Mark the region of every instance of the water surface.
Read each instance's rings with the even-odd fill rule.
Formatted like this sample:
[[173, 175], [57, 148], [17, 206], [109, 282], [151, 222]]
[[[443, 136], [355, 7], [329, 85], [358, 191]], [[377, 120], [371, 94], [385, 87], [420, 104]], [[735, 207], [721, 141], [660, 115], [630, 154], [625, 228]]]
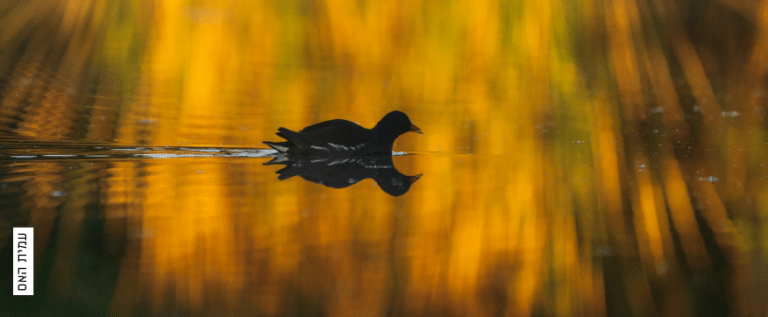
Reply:
[[[10, 283], [0, 283], [0, 315], [363, 316], [657, 316], [765, 316], [768, 293], [768, 185], [765, 86], [768, 44], [767, 2], [635, 1], [407, 1], [192, 2], [170, 1], [96, 2], [11, 2], [0, 4], [0, 275], [11, 276], [12, 227], [35, 227], [35, 296], [12, 297]], [[391, 110], [403, 110], [425, 134], [406, 133], [396, 140], [392, 165], [404, 175], [424, 174], [401, 196], [388, 195], [370, 178], [338, 190], [296, 177], [278, 181], [277, 166], [264, 166], [272, 154], [261, 142], [274, 139], [278, 127], [294, 129], [339, 117], [370, 127]]]

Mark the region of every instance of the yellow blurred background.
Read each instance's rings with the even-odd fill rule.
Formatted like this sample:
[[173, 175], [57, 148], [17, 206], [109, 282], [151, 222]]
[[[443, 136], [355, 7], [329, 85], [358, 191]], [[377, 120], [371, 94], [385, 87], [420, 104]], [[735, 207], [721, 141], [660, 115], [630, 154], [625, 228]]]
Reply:
[[[768, 181], [765, 95], [768, 64], [768, 1], [697, 0], [345, 1], [6, 1], [0, 4], [0, 142], [46, 147], [59, 144], [245, 147], [261, 147], [281, 125], [292, 129], [339, 117], [371, 127], [388, 111], [401, 109], [426, 133], [401, 135], [394, 149], [418, 154], [394, 159], [403, 174], [425, 174], [404, 197], [387, 197], [370, 180], [341, 191], [295, 180], [278, 182], [272, 170], [257, 159], [191, 159], [78, 162], [5, 162], [0, 165], [1, 248], [7, 253], [11, 226], [35, 226], [40, 266], [37, 301], [55, 308], [31, 311], [46, 315], [58, 307], [110, 315], [389, 316], [514, 316], [537, 315], [576, 316], [765, 316], [768, 312]], [[3, 312], [27, 312], [11, 299], [1, 301]]]

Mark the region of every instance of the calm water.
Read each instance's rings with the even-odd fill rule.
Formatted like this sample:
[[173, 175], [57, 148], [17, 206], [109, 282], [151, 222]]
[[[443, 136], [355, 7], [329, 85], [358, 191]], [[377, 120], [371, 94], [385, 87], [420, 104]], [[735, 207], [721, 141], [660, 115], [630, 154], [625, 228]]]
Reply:
[[[768, 58], [768, 2], [634, 1], [581, 2], [571, 1], [302, 1], [294, 2], [169, 1], [95, 2], [0, 3], [0, 276], [0, 315], [150, 316], [766, 316], [768, 305], [768, 136], [765, 99]], [[314, 123], [341, 117], [370, 128], [390, 110], [403, 110], [425, 134], [405, 133], [394, 144], [395, 155], [348, 161], [301, 160], [291, 171], [301, 175], [278, 181], [280, 165], [264, 165], [276, 155], [260, 142], [280, 139], [274, 134], [279, 126], [297, 130]], [[34, 296], [12, 296], [13, 227], [34, 227]], [[393, 192], [381, 188], [421, 174], [409, 189]]]

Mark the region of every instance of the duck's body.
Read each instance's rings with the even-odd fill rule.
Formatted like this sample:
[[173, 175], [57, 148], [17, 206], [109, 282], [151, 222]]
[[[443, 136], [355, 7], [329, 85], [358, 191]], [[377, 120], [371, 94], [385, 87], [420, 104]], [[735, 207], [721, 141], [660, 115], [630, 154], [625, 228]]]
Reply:
[[407, 115], [399, 111], [393, 111], [384, 116], [371, 130], [349, 121], [340, 119], [331, 120], [311, 125], [297, 132], [281, 127], [276, 134], [288, 141], [282, 142], [275, 142], [265, 141], [263, 142], [279, 152], [294, 155], [314, 156], [318, 155], [345, 156], [354, 156], [376, 154], [391, 154], [394, 141], [401, 134], [411, 131], [421, 133], [420, 129], [411, 123]]

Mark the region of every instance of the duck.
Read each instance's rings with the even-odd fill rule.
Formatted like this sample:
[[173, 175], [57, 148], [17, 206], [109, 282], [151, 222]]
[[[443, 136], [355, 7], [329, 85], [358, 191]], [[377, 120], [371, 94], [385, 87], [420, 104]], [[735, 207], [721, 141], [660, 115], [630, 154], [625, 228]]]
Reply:
[[373, 128], [367, 129], [353, 122], [341, 119], [336, 119], [322, 122], [308, 126], [298, 132], [293, 131], [283, 127], [278, 128], [276, 135], [287, 140], [282, 142], [263, 141], [263, 143], [277, 151], [292, 156], [356, 156], [386, 154], [391, 155], [394, 141], [401, 135], [408, 132], [415, 132], [419, 134], [423, 134], [422, 130], [412, 123], [408, 116], [403, 112], [395, 110], [386, 114]]

